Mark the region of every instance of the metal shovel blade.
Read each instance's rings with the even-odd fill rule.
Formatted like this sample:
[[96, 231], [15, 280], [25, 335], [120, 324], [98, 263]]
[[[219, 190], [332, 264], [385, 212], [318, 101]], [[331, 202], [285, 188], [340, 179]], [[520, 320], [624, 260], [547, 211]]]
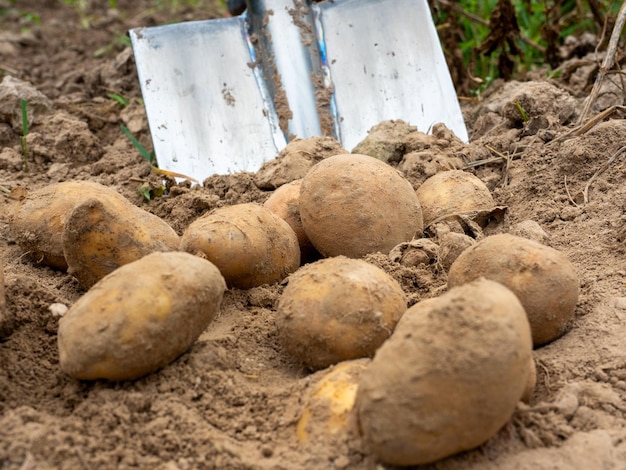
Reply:
[[154, 148], [160, 168], [190, 176], [200, 181], [212, 175], [258, 170], [264, 162], [274, 158], [290, 139], [324, 134], [334, 136], [348, 151], [364, 138], [371, 127], [386, 119], [402, 119], [426, 132], [435, 123], [442, 122], [467, 142], [467, 133], [456, 95], [426, 0], [337, 0], [312, 5], [305, 0], [249, 0], [246, 12], [239, 17], [133, 29], [130, 33]]

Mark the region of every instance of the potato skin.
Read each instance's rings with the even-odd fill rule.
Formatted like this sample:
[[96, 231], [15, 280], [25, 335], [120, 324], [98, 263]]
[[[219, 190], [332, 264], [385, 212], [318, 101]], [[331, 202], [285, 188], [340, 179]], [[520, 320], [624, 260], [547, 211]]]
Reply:
[[488, 187], [476, 176], [462, 170], [450, 170], [437, 173], [426, 180], [418, 187], [416, 193], [422, 207], [424, 225], [427, 226], [437, 219], [449, 215], [481, 210], [491, 210], [496, 206]]
[[318, 443], [322, 440], [329, 440], [336, 441], [338, 437], [344, 437], [351, 432], [357, 433], [356, 415], [353, 411], [360, 375], [371, 360], [367, 358], [344, 361], [321, 372], [321, 377], [313, 385], [306, 397], [301, 414], [296, 426], [296, 433], [299, 441], [304, 444], [311, 442]]
[[63, 232], [63, 251], [68, 267], [68, 273], [74, 275], [86, 290], [106, 275], [123, 265], [136, 260], [150, 253], [158, 251], [179, 251], [180, 237], [164, 220], [134, 205], [124, 198], [104, 201], [91, 197], [76, 205], [66, 219]]
[[579, 294], [579, 281], [574, 267], [564, 254], [550, 247], [528, 239], [507, 234], [500, 234], [486, 237], [460, 254], [450, 268], [448, 276], [448, 286], [453, 287], [468, 282], [481, 276], [499, 282], [507, 287], [517, 295], [525, 309], [530, 323], [535, 347], [543, 345], [561, 336], [566, 330], [568, 323], [573, 317]]
[[532, 347], [530, 330], [524, 310], [515, 295], [502, 285], [484, 278], [453, 289], [439, 297], [423, 301], [409, 308], [398, 323], [392, 336], [380, 347], [371, 363], [361, 375], [355, 404], [362, 434], [372, 453], [383, 463], [394, 465], [417, 465], [430, 463], [481, 444], [495, 434], [511, 417], [527, 385]]
[[342, 255], [353, 258], [360, 258], [370, 253], [379, 252], [386, 254], [396, 245], [422, 235], [423, 220], [419, 201], [411, 184], [392, 167], [372, 157], [358, 154], [343, 154], [329, 157], [315, 165], [303, 178], [300, 195], [300, 214], [305, 232], [317, 250], [326, 257]]
[[373, 356], [376, 350], [389, 336], [407, 307], [406, 298], [399, 284], [383, 270], [365, 261], [339, 256], [320, 260], [304, 266], [289, 277], [288, 284], [278, 302], [276, 319], [279, 339], [287, 352], [313, 370], [324, 368], [342, 361]]
[[28, 193], [25, 199], [19, 202], [9, 218], [9, 224], [12, 235], [20, 247], [31, 254], [36, 261], [48, 266], [61, 270], [67, 270], [67, 264], [64, 256], [62, 239], [65, 221], [75, 206], [90, 197], [95, 197], [103, 201], [128, 201], [113, 189], [98, 183], [87, 181], [67, 181], [49, 185], [37, 190]]
[[302, 179], [299, 179], [283, 185], [276, 189], [263, 205], [287, 222], [297, 236], [301, 254], [301, 263], [313, 261], [319, 259], [320, 255], [309, 240], [302, 224], [299, 206], [300, 190]]
[[183, 252], [152, 253], [119, 268], [99, 281], [72, 306], [59, 322], [58, 340], [60, 368], [73, 378], [85, 380], [104, 379], [115, 381], [135, 379], [155, 371], [171, 362], [190, 347], [218, 313], [225, 288], [225, 282], [218, 269], [208, 261]]
[[244, 289], [280, 281], [300, 266], [300, 252], [296, 234], [286, 222], [267, 208], [255, 203], [247, 203], [218, 208], [197, 219], [188, 226], [181, 239], [181, 250], [206, 258], [218, 267], [229, 286]]
[[533, 396], [536, 387], [537, 381], [537, 373], [536, 364], [532, 355], [529, 364], [529, 374], [526, 386], [523, 394], [520, 400], [528, 404]]

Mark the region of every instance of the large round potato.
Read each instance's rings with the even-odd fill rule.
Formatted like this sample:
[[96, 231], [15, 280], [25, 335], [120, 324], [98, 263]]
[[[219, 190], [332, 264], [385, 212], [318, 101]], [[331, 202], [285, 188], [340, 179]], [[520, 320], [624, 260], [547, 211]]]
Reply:
[[215, 264], [220, 270], [229, 286], [244, 289], [280, 281], [300, 266], [300, 252], [296, 234], [285, 221], [268, 209], [258, 204], [248, 203], [219, 208], [197, 219], [188, 226], [181, 239], [181, 250], [204, 257]]
[[422, 234], [423, 228], [422, 214], [419, 201], [411, 184], [389, 165], [369, 156], [356, 154], [344, 154], [329, 157], [314, 166], [303, 178], [300, 195], [300, 215], [305, 232], [317, 250], [326, 257], [342, 255], [354, 258], [359, 258], [374, 252], [388, 253], [397, 244], [408, 241]]
[[179, 251], [180, 238], [174, 230], [162, 219], [134, 205], [124, 198], [113, 198], [103, 201], [94, 197], [90, 197], [75, 206], [66, 219], [62, 237], [64, 254], [68, 267], [68, 273], [74, 275], [86, 290], [106, 275], [123, 265], [136, 260], [150, 253], [158, 251]]
[[31, 255], [38, 262], [57, 269], [66, 270], [67, 266], [63, 250], [63, 231], [66, 220], [76, 205], [93, 196], [106, 204], [112, 201], [123, 202], [128, 202], [124, 197], [113, 189], [98, 183], [86, 181], [67, 181], [49, 185], [37, 190], [29, 192], [24, 200], [19, 203], [9, 218], [9, 225], [12, 235], [19, 246]]
[[482, 444], [495, 434], [511, 417], [527, 386], [532, 348], [530, 329], [524, 310], [516, 296], [505, 287], [493, 281], [482, 279], [453, 289], [439, 297], [421, 302], [408, 309], [399, 322], [392, 336], [380, 347], [371, 363], [361, 375], [355, 406], [363, 436], [373, 454], [383, 463], [402, 466], [427, 464]]
[[304, 266], [289, 277], [288, 284], [279, 300], [276, 319], [279, 337], [286, 351], [312, 369], [321, 369], [345, 360], [372, 356], [376, 350], [389, 336], [407, 307], [406, 298], [399, 284], [383, 270], [365, 261], [339, 256], [320, 260]]
[[152, 253], [119, 268], [99, 281], [71, 307], [59, 322], [58, 339], [60, 368], [73, 378], [89, 380], [95, 379], [122, 380], [134, 379], [155, 371], [171, 362], [190, 347], [213, 319], [219, 310], [226, 284], [218, 269], [210, 262], [183, 252]]
[[454, 214], [483, 210], [490, 210], [494, 208], [495, 203], [487, 186], [476, 176], [462, 170], [452, 170], [450, 171], [442, 171], [430, 177], [419, 186], [416, 192], [422, 208], [424, 225], [427, 226], [437, 219]]
[[507, 234], [488, 236], [461, 253], [450, 268], [448, 276], [448, 286], [453, 287], [483, 277], [499, 282], [515, 293], [524, 307], [531, 326], [534, 345], [539, 346], [547, 343], [562, 335], [573, 316], [579, 295], [579, 281], [574, 267], [564, 254], [552, 248], [528, 239]]

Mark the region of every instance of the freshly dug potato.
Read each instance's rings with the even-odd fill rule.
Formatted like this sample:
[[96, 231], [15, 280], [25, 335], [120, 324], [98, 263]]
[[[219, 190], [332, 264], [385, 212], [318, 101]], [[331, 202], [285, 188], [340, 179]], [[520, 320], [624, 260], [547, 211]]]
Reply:
[[321, 369], [342, 361], [364, 357], [371, 357], [379, 346], [387, 339], [407, 307], [407, 301], [399, 284], [383, 270], [365, 261], [340, 256], [320, 260], [304, 266], [289, 277], [288, 284], [278, 302], [276, 322], [280, 340], [286, 351], [312, 369]]
[[515, 293], [524, 307], [530, 323], [535, 347], [543, 345], [557, 338], [563, 334], [574, 313], [579, 293], [579, 281], [574, 267], [564, 254], [552, 248], [528, 239], [507, 234], [488, 236], [461, 253], [450, 268], [448, 276], [448, 286], [453, 287], [483, 277], [499, 282]]
[[383, 463], [403, 466], [426, 464], [478, 446], [486, 441], [508, 422], [524, 392], [528, 379], [532, 345], [529, 325], [524, 310], [516, 296], [505, 287], [493, 281], [482, 279], [453, 289], [439, 297], [423, 301], [409, 308], [400, 320], [392, 336], [380, 347], [371, 363], [361, 375], [355, 405], [362, 434], [372, 453]]
[[268, 209], [258, 204], [246, 203], [216, 209], [197, 219], [189, 225], [181, 239], [181, 250], [203, 257], [216, 264], [229, 286], [244, 289], [280, 281], [300, 266], [300, 252], [296, 234], [285, 221]]
[[74, 275], [86, 290], [106, 275], [123, 265], [127, 264], [153, 252], [179, 251], [180, 238], [171, 226], [157, 216], [134, 205], [124, 198], [112, 198], [104, 201], [94, 197], [90, 197], [77, 204], [66, 219], [62, 237], [64, 254], [68, 267], [68, 273]]
[[522, 396], [521, 399], [524, 403], [529, 403], [535, 390], [537, 382], [537, 371], [535, 362], [532, 356], [531, 356], [529, 364], [529, 374], [527, 382], [526, 387]]
[[62, 270], [68, 269], [63, 250], [63, 229], [67, 218], [76, 205], [88, 198], [95, 197], [105, 203], [112, 201], [128, 201], [113, 189], [95, 182], [83, 181], [67, 181], [65, 182], [52, 184], [31, 192], [19, 203], [9, 218], [9, 226], [13, 237], [18, 245], [30, 254], [36, 261], [48, 266]]
[[300, 187], [303, 179], [299, 179], [283, 185], [276, 189], [269, 198], [265, 201], [264, 206], [286, 221], [295, 233], [297, 237], [301, 255], [301, 262], [310, 261], [319, 258], [319, 254], [308, 238], [302, 224], [299, 207]]
[[115, 381], [135, 379], [155, 371], [171, 362], [189, 348], [218, 313], [226, 284], [218, 269], [210, 262], [183, 252], [157, 252], [125, 265], [103, 278], [78, 300], [60, 320], [58, 334], [60, 368], [73, 378], [85, 380], [106, 379]]
[[351, 430], [356, 431], [356, 417], [353, 410], [360, 375], [369, 363], [369, 359], [356, 359], [342, 362], [334, 366], [328, 371], [319, 372], [324, 375], [314, 385], [310, 394], [306, 397], [304, 406], [296, 427], [297, 437], [301, 443], [323, 440], [336, 440], [339, 434], [345, 434]]
[[495, 207], [495, 203], [487, 186], [477, 177], [470, 173], [460, 170], [453, 170], [439, 172], [425, 180], [416, 191], [422, 209], [424, 225], [428, 226], [434, 221], [445, 216], [483, 210], [490, 210]]
[[369, 253], [380, 252], [386, 254], [398, 244], [421, 236], [423, 229], [422, 214], [419, 201], [411, 184], [392, 167], [372, 157], [358, 154], [344, 154], [329, 157], [314, 166], [303, 178], [300, 195], [300, 215], [305, 232], [317, 250], [326, 257], [342, 255], [359, 259]]

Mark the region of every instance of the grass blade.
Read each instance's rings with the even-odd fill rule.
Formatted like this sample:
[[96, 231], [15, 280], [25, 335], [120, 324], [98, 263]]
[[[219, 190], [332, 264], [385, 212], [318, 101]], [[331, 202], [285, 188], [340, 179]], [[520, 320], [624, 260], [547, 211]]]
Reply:
[[122, 131], [136, 148], [145, 160], [151, 164], [151, 165], [155, 163], [155, 159], [154, 155], [146, 150], [143, 146], [122, 123], [121, 128]]

